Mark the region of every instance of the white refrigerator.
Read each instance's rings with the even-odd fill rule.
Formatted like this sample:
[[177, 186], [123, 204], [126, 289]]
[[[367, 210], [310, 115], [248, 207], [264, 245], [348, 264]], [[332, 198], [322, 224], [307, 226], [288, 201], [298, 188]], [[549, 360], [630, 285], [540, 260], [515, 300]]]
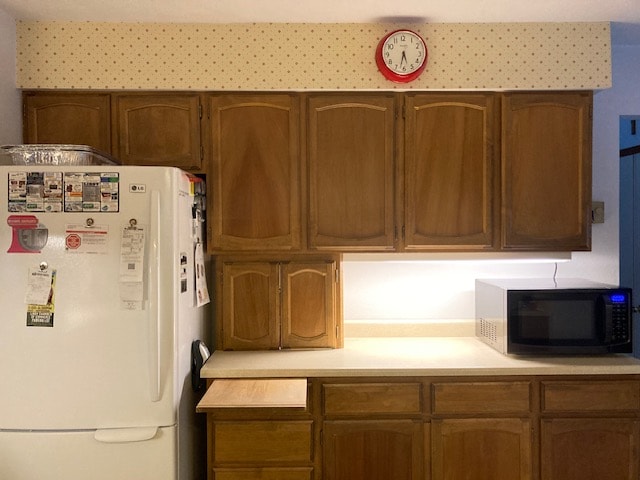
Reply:
[[0, 165], [0, 367], [0, 478], [10, 480], [193, 480], [204, 478], [196, 465], [207, 460], [198, 440], [203, 437], [202, 427], [194, 412], [198, 395], [191, 387], [191, 342], [207, 338], [207, 293], [202, 250], [202, 188], [197, 179], [176, 168], [119, 166]]

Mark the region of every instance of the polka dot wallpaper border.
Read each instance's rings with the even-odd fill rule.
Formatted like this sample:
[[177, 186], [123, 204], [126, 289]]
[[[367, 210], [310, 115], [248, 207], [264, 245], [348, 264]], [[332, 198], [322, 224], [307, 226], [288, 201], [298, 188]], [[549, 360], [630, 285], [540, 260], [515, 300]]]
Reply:
[[[565, 23], [433, 24], [408, 25], [388, 24], [176, 24], [70, 22], [17, 22], [17, 87], [38, 89], [251, 90], [389, 90], [395, 89], [446, 90], [504, 90], [601, 89], [611, 87], [610, 22]], [[428, 49], [428, 67], [418, 79], [408, 84], [396, 84], [386, 80], [378, 71], [373, 57], [377, 43], [385, 34], [397, 28], [411, 28], [424, 36]]]

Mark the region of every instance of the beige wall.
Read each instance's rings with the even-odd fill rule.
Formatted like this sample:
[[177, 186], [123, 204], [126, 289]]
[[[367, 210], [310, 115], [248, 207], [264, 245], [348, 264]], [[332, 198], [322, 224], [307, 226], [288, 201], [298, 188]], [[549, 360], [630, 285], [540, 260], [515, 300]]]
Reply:
[[[427, 89], [436, 90], [603, 89], [611, 86], [610, 24], [606, 22], [582, 23], [423, 24], [419, 25], [367, 24], [141, 24], [78, 22], [19, 22], [17, 26], [17, 85], [21, 88], [230, 90], [308, 90]], [[429, 53], [427, 70], [415, 81], [407, 85], [398, 85], [384, 79], [377, 69], [374, 59], [376, 44], [386, 33], [401, 27], [416, 30], [425, 38]]]
[[20, 93], [16, 86], [16, 22], [0, 8], [0, 63], [2, 67], [2, 73], [0, 73], [0, 145], [20, 143], [22, 138], [21, 111], [21, 102]]

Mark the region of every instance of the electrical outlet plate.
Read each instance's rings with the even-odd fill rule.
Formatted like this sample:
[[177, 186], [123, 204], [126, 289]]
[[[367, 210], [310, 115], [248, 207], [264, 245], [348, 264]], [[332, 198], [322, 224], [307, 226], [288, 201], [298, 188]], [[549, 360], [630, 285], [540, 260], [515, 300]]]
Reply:
[[605, 209], [604, 202], [600, 201], [592, 201], [592, 223], [596, 224], [597, 223], [604, 223]]

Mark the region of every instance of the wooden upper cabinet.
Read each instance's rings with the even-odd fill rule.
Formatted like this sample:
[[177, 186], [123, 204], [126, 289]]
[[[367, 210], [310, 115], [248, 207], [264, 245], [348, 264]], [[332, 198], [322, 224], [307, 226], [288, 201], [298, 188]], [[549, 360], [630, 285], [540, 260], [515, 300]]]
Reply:
[[405, 113], [404, 208], [404, 250], [458, 249], [471, 250], [485, 250], [495, 248], [494, 224], [494, 181], [497, 164], [494, 158], [495, 133], [498, 124], [496, 103], [494, 94], [419, 94], [406, 96]]
[[308, 224], [308, 241], [310, 249], [365, 250], [392, 250], [394, 246], [394, 132], [396, 103], [394, 95], [360, 94], [336, 95], [309, 95], [308, 102], [308, 129], [307, 133], [309, 193]]
[[24, 143], [35, 144], [63, 144], [86, 145], [111, 154], [110, 94], [106, 94], [50, 92], [25, 92], [23, 96], [24, 110]]
[[338, 329], [340, 302], [337, 274], [338, 265], [336, 260], [284, 261], [223, 261], [218, 267], [222, 283], [219, 310], [218, 349], [231, 350], [249, 350], [287, 348], [326, 347], [334, 348], [341, 345], [342, 336]]
[[115, 154], [123, 164], [173, 166], [188, 170], [202, 170], [202, 159], [200, 119], [200, 94], [169, 94], [114, 94], [114, 126], [116, 141]]
[[226, 94], [209, 96], [212, 161], [209, 202], [210, 208], [209, 237], [210, 247], [213, 251], [226, 250], [246, 251], [251, 250], [268, 250], [285, 251], [301, 249], [300, 190], [300, 112], [299, 99], [296, 95], [280, 94]]
[[222, 348], [232, 350], [277, 348], [279, 344], [279, 295], [278, 267], [275, 263], [261, 262], [238, 262], [236, 263], [223, 263], [222, 270], [222, 294], [220, 298], [222, 305], [222, 316], [221, 320], [222, 330]]
[[504, 94], [502, 106], [503, 123], [502, 142], [502, 249], [521, 250], [589, 250], [591, 246], [591, 118], [592, 92], [552, 93], [537, 94], [525, 93]]
[[282, 264], [282, 346], [286, 348], [309, 347], [337, 347], [338, 337], [336, 330], [337, 324], [336, 266], [335, 262], [295, 262]]

